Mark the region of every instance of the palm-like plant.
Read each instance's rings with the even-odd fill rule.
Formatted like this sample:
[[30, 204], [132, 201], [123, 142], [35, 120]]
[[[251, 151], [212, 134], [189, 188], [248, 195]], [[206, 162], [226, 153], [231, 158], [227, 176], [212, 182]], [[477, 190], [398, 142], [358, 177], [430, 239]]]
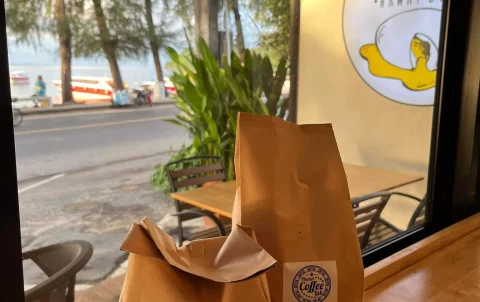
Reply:
[[[231, 61], [229, 65], [225, 56], [222, 60], [222, 66], [219, 65], [206, 43], [200, 39], [197, 55], [190, 46], [190, 62], [186, 63], [172, 47], [167, 50], [177, 70], [170, 79], [178, 90], [175, 100], [180, 112], [175, 118], [167, 121], [176, 125], [183, 127], [189, 132], [192, 142], [190, 146], [184, 146], [180, 152], [173, 156], [173, 160], [199, 155], [213, 155], [222, 157], [228, 180], [234, 179], [234, 147], [238, 112], [246, 112], [258, 114], [271, 115], [287, 118], [288, 97], [281, 96], [282, 87], [285, 81], [287, 72], [286, 59], [282, 59], [274, 72], [270, 59], [246, 50], [244, 64], [235, 53], [231, 53]], [[163, 192], [168, 191], [167, 177], [163, 165], [158, 165], [152, 179], [152, 183]]]

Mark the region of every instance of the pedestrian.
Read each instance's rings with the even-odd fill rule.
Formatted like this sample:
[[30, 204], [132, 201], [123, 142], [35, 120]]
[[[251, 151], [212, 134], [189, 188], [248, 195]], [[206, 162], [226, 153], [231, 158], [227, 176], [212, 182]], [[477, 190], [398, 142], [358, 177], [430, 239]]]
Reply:
[[46, 85], [44, 81], [43, 80], [41, 75], [39, 75], [35, 84], [35, 92], [36, 90], [35, 96], [46, 96]]

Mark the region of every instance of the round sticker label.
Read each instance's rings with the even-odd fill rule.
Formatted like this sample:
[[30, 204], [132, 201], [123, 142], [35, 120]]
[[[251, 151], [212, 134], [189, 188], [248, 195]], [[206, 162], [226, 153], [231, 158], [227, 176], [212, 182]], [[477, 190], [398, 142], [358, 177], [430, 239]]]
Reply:
[[434, 99], [438, 60], [441, 19], [442, 0], [345, 0], [343, 15], [343, 30], [344, 40], [348, 54], [354, 67], [362, 79], [373, 89], [380, 94], [390, 99], [401, 103], [413, 105], [433, 105]]
[[292, 284], [292, 288], [293, 294], [296, 299], [301, 302], [321, 302], [325, 300], [328, 296], [330, 292], [331, 288], [331, 280], [328, 274], [325, 270], [318, 266], [311, 265], [303, 268], [296, 274], [293, 280]]

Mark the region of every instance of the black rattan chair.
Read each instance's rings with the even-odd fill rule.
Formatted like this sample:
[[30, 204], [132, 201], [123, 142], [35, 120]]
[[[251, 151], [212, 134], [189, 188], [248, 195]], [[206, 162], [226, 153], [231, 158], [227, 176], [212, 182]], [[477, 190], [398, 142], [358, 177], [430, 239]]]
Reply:
[[76, 274], [84, 267], [91, 257], [93, 252], [93, 247], [89, 242], [83, 241], [72, 241], [44, 247], [23, 253], [23, 260], [31, 259], [49, 278], [25, 292], [25, 302], [74, 302]]

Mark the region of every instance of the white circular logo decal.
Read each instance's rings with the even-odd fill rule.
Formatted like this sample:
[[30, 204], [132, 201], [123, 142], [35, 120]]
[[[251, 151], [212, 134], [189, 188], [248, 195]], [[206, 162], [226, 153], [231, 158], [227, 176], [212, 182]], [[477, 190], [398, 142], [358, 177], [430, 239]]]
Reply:
[[370, 87], [382, 95], [394, 101], [412, 105], [433, 105], [434, 101], [440, 33], [442, 0], [345, 0], [343, 18], [343, 29], [344, 39], [348, 54], [357, 72]]
[[297, 301], [304, 302], [322, 302], [326, 300], [329, 295], [331, 290], [332, 284], [330, 277], [326, 271], [320, 267], [315, 265], [311, 265], [301, 269], [295, 276], [292, 283], [292, 290], [293, 294]]

